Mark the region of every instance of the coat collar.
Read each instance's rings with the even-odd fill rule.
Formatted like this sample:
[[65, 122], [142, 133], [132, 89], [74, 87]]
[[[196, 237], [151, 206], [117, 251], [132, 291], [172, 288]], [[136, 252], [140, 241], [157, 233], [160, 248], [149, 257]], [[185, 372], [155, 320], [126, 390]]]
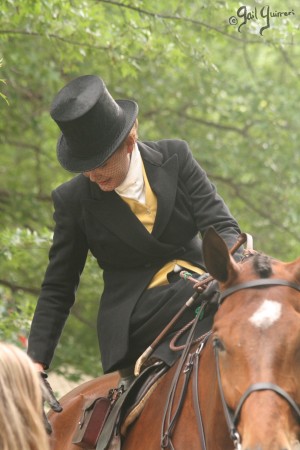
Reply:
[[174, 154], [163, 162], [163, 155], [157, 151], [144, 144], [140, 144], [139, 147], [141, 153], [149, 183], [157, 198], [157, 212], [152, 234], [158, 237], [160, 236], [168, 222], [169, 218], [174, 206], [177, 191], [178, 169], [178, 164], [177, 155]]
[[138, 250], [154, 256], [160, 254], [162, 249], [168, 253], [174, 251], [174, 247], [167, 244], [163, 244], [157, 240], [164, 230], [170, 218], [175, 202], [177, 188], [178, 170], [178, 163], [177, 156], [174, 154], [169, 158], [164, 161], [161, 153], [145, 144], [139, 142], [138, 144], [150, 185], [157, 197], [157, 213], [153, 229], [151, 235], [145, 228], [135, 215], [133, 215], [128, 206], [115, 192], [102, 192], [95, 183], [90, 183], [90, 188], [91, 198], [84, 201], [84, 207], [87, 213], [92, 214], [97, 216], [97, 220], [102, 223], [110, 230], [117, 235], [124, 241]]

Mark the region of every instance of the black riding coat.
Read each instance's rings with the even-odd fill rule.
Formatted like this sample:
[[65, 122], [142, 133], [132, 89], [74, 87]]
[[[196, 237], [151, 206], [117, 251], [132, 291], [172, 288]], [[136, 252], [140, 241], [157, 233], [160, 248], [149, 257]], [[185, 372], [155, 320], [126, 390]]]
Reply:
[[94, 183], [82, 175], [77, 176], [57, 188], [52, 194], [55, 208], [54, 218], [56, 223], [53, 242], [49, 255], [49, 263], [45, 276], [33, 320], [29, 340], [29, 355], [35, 360], [49, 366], [64, 325], [75, 299], [75, 294], [89, 249], [103, 270], [104, 290], [101, 299], [97, 325], [103, 367], [105, 372], [109, 371], [121, 361], [127, 351], [130, 317], [134, 307], [153, 276], [166, 262], [175, 259], [184, 259], [200, 267], [204, 268], [199, 231], [201, 236], [209, 226], [213, 226], [231, 248], [240, 231], [236, 222], [202, 169], [193, 157], [186, 142], [178, 140], [164, 140], [156, 142], [138, 143], [139, 148], [150, 185], [157, 197], [157, 213], [152, 233], [149, 233], [123, 200], [114, 192], [104, 192]]

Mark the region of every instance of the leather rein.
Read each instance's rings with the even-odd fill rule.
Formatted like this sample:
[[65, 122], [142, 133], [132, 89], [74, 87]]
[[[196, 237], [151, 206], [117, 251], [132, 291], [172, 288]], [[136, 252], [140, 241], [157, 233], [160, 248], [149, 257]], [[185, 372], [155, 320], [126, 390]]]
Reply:
[[[265, 390], [270, 390], [274, 392], [285, 399], [296, 414], [299, 422], [300, 420], [300, 407], [292, 398], [292, 397], [279, 386], [269, 382], [265, 382], [255, 383], [249, 386], [249, 387], [241, 397], [235, 411], [233, 413], [226, 402], [222, 385], [219, 362], [217, 342], [213, 342], [213, 347], [215, 356], [218, 384], [225, 416], [231, 439], [233, 441], [235, 450], [241, 450], [241, 439], [237, 429], [237, 425], [240, 415], [241, 410], [246, 399], [254, 392]], [[257, 280], [254, 280], [236, 285], [220, 293], [220, 304], [229, 296], [238, 291], [251, 288], [257, 288], [271, 286], [286, 286], [300, 292], [300, 285], [296, 284], [296, 283], [281, 279], [261, 279]], [[206, 450], [206, 446], [202, 449]]]

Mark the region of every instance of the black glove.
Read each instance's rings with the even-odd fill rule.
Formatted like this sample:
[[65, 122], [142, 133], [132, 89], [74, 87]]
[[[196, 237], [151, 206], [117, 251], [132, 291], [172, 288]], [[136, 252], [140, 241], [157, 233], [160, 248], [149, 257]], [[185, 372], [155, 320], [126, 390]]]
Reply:
[[[44, 372], [41, 372], [41, 385], [42, 389], [43, 405], [47, 402], [53, 411], [57, 412], [61, 412], [63, 409], [62, 407], [56, 398], [50, 385], [48, 381], [47, 380], [48, 375]], [[44, 408], [43, 409], [43, 418], [45, 427], [48, 434], [51, 434], [52, 430], [52, 428], [50, 422], [49, 422], [46, 414]]]
[[213, 280], [209, 282], [207, 286], [201, 295], [201, 299], [204, 300], [209, 299], [211, 303], [218, 301], [219, 293], [220, 295], [219, 288], [219, 284], [217, 280], [213, 279]]
[[[215, 314], [219, 307], [219, 301], [220, 295], [219, 288], [219, 284], [216, 280], [212, 279], [214, 280], [209, 281], [206, 286], [204, 290], [200, 294], [196, 300], [196, 305], [199, 305], [199, 308], [205, 301], [205, 311], [200, 317], [204, 317], [210, 316]], [[199, 311], [197, 307], [196, 312]]]

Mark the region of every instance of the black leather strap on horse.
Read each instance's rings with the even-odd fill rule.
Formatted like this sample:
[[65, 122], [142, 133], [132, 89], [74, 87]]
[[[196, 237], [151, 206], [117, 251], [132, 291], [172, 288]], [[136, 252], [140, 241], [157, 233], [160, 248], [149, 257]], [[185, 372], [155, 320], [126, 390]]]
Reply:
[[202, 417], [201, 408], [199, 400], [198, 385], [199, 363], [200, 355], [207, 341], [211, 334], [211, 331], [200, 344], [194, 354], [194, 363], [193, 386], [193, 403], [195, 411], [195, 416], [197, 421], [198, 433], [201, 440], [202, 450], [206, 450], [207, 449], [204, 429]]
[[282, 286], [286, 286], [294, 289], [298, 291], [300, 291], [300, 285], [297, 284], [283, 279], [275, 279], [269, 278], [271, 279], [263, 279], [253, 280], [233, 286], [222, 292], [221, 291], [220, 298], [220, 303], [222, 303], [225, 298], [234, 293], [241, 290], [255, 287], [277, 286], [275, 285]]
[[242, 396], [235, 411], [234, 415], [232, 419], [234, 424], [236, 424], [239, 418], [240, 413], [243, 405], [246, 399], [254, 392], [265, 390], [270, 390], [274, 392], [282, 397], [287, 401], [294, 411], [298, 417], [298, 421], [300, 421], [300, 409], [296, 402], [292, 398], [292, 397], [279, 386], [273, 383], [267, 382], [261, 382], [259, 383], [255, 383], [249, 386], [249, 387]]
[[[194, 362], [194, 354], [188, 356], [193, 340], [196, 325], [203, 308], [205, 308], [205, 302], [204, 302], [198, 312], [193, 325], [190, 331], [185, 347], [183, 351], [175, 373], [171, 384], [167, 400], [164, 411], [161, 432], [161, 448], [175, 450], [172, 441], [172, 434], [181, 410], [184, 402], [187, 389]], [[179, 398], [175, 411], [171, 417], [174, 404], [174, 399], [180, 376], [183, 370], [184, 379]], [[208, 338], [209, 333], [203, 337], [205, 342]], [[188, 362], [186, 363], [187, 358], [188, 358]]]
[[240, 442], [240, 438], [239, 433], [238, 433], [231, 413], [226, 402], [222, 385], [220, 370], [219, 363], [218, 353], [218, 349], [216, 343], [217, 342], [213, 342], [213, 347], [215, 355], [216, 365], [217, 377], [220, 395], [223, 407], [223, 409], [230, 436], [234, 444], [235, 449], [239, 448]]
[[164, 419], [163, 424], [167, 421], [167, 428], [161, 437], [161, 448], [171, 449], [174, 450], [175, 448], [173, 445], [171, 437], [175, 426], [183, 405], [193, 365], [193, 355], [190, 355], [189, 360], [184, 370], [184, 380], [180, 395], [177, 406], [172, 418], [171, 417], [171, 411], [174, 400], [174, 397], [176, 389], [171, 389], [169, 392], [168, 402], [166, 406], [170, 406], [165, 409]]

